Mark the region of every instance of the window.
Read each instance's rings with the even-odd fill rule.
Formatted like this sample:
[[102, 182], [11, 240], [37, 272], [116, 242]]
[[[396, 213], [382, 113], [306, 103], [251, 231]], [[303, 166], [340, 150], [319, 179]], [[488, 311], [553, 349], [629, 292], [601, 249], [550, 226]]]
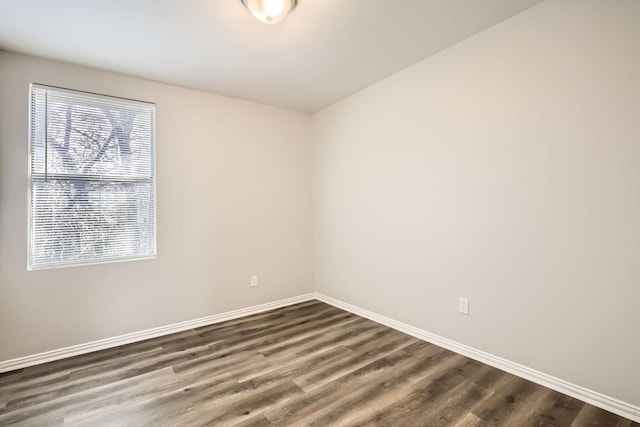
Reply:
[[30, 197], [28, 270], [154, 257], [156, 253], [155, 196], [155, 108], [154, 104], [32, 84], [31, 89], [30, 118]]

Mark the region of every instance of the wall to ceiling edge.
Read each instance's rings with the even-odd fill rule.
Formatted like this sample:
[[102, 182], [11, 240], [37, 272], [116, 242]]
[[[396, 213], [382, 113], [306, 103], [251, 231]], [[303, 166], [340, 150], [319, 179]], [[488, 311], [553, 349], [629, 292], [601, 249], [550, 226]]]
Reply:
[[[640, 330], [640, 190], [640, 1], [549, 0], [415, 65], [313, 115], [312, 123], [315, 290], [330, 297], [640, 407], [640, 340], [636, 339]], [[470, 298], [470, 317], [458, 314], [458, 297]]]
[[[290, 298], [313, 291], [309, 115], [63, 63], [0, 51], [0, 361], [110, 338]], [[157, 131], [157, 259], [27, 272], [26, 267], [28, 212], [28, 114], [29, 84], [34, 82], [148, 101], [156, 103]], [[250, 276], [259, 275], [259, 287], [250, 288]]]

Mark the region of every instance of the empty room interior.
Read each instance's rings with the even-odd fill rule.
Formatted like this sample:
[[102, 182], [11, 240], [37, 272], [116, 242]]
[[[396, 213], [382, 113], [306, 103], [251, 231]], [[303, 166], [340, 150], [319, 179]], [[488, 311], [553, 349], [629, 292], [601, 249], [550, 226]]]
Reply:
[[0, 426], [640, 426], [640, 199], [640, 0], [141, 0], [0, 0]]

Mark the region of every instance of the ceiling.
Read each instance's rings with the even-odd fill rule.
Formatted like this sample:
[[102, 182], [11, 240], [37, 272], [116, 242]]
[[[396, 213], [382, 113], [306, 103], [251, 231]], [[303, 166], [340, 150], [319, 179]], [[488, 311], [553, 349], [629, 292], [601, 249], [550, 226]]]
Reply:
[[300, 0], [297, 8], [282, 22], [272, 25], [260, 23], [236, 0], [0, 0], [0, 48], [107, 70], [305, 112], [314, 112], [435, 53], [541, 2], [541, 0]]

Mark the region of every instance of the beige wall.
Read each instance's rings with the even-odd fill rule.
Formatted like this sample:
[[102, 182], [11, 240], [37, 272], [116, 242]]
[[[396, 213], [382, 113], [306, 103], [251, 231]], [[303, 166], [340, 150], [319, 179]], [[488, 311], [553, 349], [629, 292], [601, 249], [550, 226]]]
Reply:
[[[314, 115], [312, 123], [316, 290], [322, 293], [636, 405], [640, 405], [640, 312], [637, 305], [640, 300], [640, 2], [636, 0], [553, 0], [544, 3], [409, 68]], [[457, 298], [470, 297], [471, 317], [457, 314]]]
[[[311, 226], [309, 116], [280, 109], [50, 61], [0, 52], [0, 361], [261, 304], [313, 292]], [[27, 225], [27, 148], [29, 83], [41, 83], [155, 102], [157, 110], [157, 223], [158, 257], [154, 260], [26, 272]], [[249, 286], [251, 274], [259, 274], [260, 285], [255, 289]]]

